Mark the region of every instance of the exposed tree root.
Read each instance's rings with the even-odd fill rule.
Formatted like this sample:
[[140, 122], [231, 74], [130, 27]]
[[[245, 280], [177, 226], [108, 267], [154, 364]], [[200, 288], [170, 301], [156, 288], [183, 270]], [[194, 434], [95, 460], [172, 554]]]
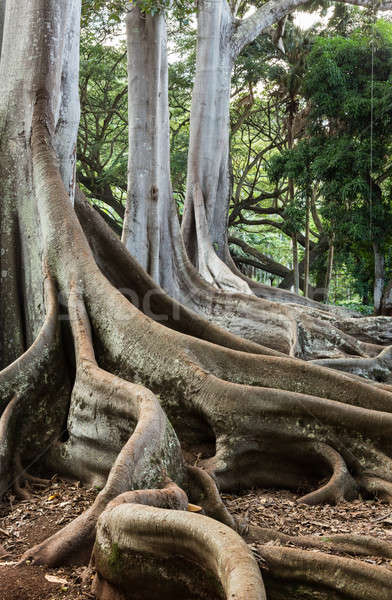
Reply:
[[342, 554], [348, 554], [352, 556], [375, 556], [388, 559], [392, 558], [392, 544], [369, 536], [342, 534], [319, 536], [291, 536], [271, 529], [250, 525], [244, 535], [245, 539], [249, 543], [265, 544], [269, 542], [278, 542], [281, 546], [290, 545], [299, 546], [305, 548], [312, 548]]
[[342, 457], [338, 452], [328, 445], [316, 442], [313, 446], [313, 451], [320, 455], [332, 469], [332, 475], [329, 481], [317, 490], [310, 493], [300, 498], [299, 502], [310, 504], [317, 504], [328, 503], [332, 504], [337, 503], [345, 499], [349, 500], [355, 498], [358, 492], [358, 488], [354, 480], [350, 474]]
[[392, 346], [388, 346], [375, 357], [371, 358], [364, 358], [360, 359], [356, 358], [328, 359], [312, 361], [313, 363], [354, 374], [363, 377], [380, 382], [384, 382], [388, 384], [392, 384]]
[[299, 597], [304, 598], [320, 598], [324, 600], [370, 600], [389, 600], [392, 586], [392, 574], [390, 570], [351, 559], [292, 548], [288, 548], [270, 545], [266, 545], [258, 547], [258, 552], [265, 563], [268, 570], [265, 574], [267, 588], [271, 600], [287, 598], [293, 600]]
[[[59, 465], [73, 474], [77, 471], [82, 480], [107, 476], [107, 464], [91, 467], [96, 462], [95, 445], [91, 448], [91, 441], [103, 443], [114, 432], [111, 423], [105, 423], [104, 414], [115, 419], [116, 427], [122, 415], [136, 425], [129, 439], [116, 458], [112, 447], [107, 450], [114, 463], [103, 489], [98, 495], [91, 508], [53, 536], [26, 553], [23, 559], [54, 566], [66, 562], [83, 562], [90, 553], [94, 540], [97, 519], [110, 501], [133, 488], [147, 488], [165, 482], [170, 475], [180, 481], [183, 476], [182, 461], [178, 441], [155, 397], [142, 386], [131, 384], [100, 369], [96, 365], [89, 324], [83, 301], [76, 288], [72, 287], [69, 302], [70, 317], [74, 336], [78, 373], [72, 396], [69, 423], [69, 440], [61, 450], [61, 455], [53, 451]], [[95, 394], [99, 395], [99, 406], [94, 406], [94, 420], [98, 418], [96, 410], [100, 411], [102, 422], [91, 422], [95, 431], [91, 435], [88, 420], [90, 408], [87, 404]], [[87, 407], [85, 415], [74, 413], [77, 406], [83, 413], [83, 401]], [[77, 424], [81, 429], [73, 428], [73, 421]], [[92, 448], [94, 453], [89, 456]]]
[[219, 521], [236, 530], [237, 525], [234, 519], [225, 506], [220, 496], [218, 489], [214, 480], [209, 473], [198, 467], [188, 465], [187, 469], [189, 478], [188, 485], [192, 499], [203, 507], [206, 515]]
[[[243, 540], [229, 528], [207, 517], [179, 511], [171, 511], [143, 506], [121, 505], [103, 514], [98, 523], [96, 543], [94, 549], [94, 560], [98, 573], [96, 588], [97, 598], [134, 598], [193, 600], [204, 598], [217, 598], [235, 600], [262, 600], [266, 598], [262, 581], [257, 564]], [[111, 596], [107, 594], [109, 586]], [[127, 565], [125, 570], [121, 565]]]

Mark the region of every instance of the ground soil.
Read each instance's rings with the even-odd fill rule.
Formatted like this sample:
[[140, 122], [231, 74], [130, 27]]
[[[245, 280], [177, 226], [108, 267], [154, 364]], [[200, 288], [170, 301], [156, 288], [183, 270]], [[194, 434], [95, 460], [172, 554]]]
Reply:
[[[13, 495], [8, 496], [5, 503], [0, 506], [0, 543], [5, 555], [0, 551], [0, 600], [91, 600], [95, 597], [90, 593], [90, 581], [83, 578], [84, 569], [70, 567], [55, 569], [30, 565], [16, 566], [17, 562], [23, 552], [59, 529], [87, 508], [95, 497], [97, 490], [84, 488], [78, 483], [53, 478], [47, 486], [33, 487], [31, 500], [18, 501]], [[275, 529], [290, 535], [323, 535], [338, 533], [369, 534], [392, 543], [392, 508], [378, 500], [356, 500], [352, 502], [344, 502], [336, 506], [307, 506], [296, 502], [297, 496], [289, 491], [253, 490], [239, 496], [225, 494], [223, 498], [230, 512], [252, 524]], [[362, 559], [373, 564], [380, 564], [392, 570], [392, 562], [369, 556]], [[251, 547], [257, 556], [257, 543]]]

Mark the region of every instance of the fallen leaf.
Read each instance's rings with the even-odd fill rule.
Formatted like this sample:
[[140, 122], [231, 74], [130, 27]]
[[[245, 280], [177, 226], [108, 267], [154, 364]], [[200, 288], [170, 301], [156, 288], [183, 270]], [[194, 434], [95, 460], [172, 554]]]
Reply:
[[45, 574], [45, 579], [51, 583], [58, 583], [64, 585], [68, 585], [68, 581], [66, 579], [62, 578], [47, 574]]

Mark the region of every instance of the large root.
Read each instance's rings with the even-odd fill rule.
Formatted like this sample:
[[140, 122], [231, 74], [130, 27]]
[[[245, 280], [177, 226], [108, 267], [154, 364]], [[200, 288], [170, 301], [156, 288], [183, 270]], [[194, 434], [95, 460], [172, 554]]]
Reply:
[[227, 527], [207, 517], [179, 511], [171, 511], [137, 505], [131, 506], [124, 504], [104, 513], [98, 523], [96, 543], [94, 549], [94, 561], [97, 571], [96, 592], [98, 599], [108, 598], [119, 599], [163, 599], [194, 600], [214, 598], [225, 600], [262, 600], [266, 598], [262, 581], [257, 564], [245, 543], [237, 534]]
[[317, 364], [349, 373], [373, 380], [379, 382], [386, 382], [388, 385], [392, 383], [392, 346], [388, 346], [375, 357], [371, 358], [364, 358], [360, 359], [356, 358], [326, 359], [313, 361], [314, 364]]
[[[150, 488], [166, 482], [169, 476], [181, 482], [183, 475], [182, 459], [177, 438], [159, 404], [153, 394], [141, 386], [129, 383], [102, 370], [96, 365], [90, 328], [83, 300], [73, 286], [68, 303], [75, 344], [77, 367], [77, 376], [71, 399], [71, 409], [68, 422], [69, 438], [68, 442], [53, 449], [51, 459], [60, 469], [94, 485], [104, 485], [91, 508], [54, 535], [26, 553], [23, 559], [54, 566], [66, 562], [84, 562], [90, 554], [94, 539], [97, 519], [109, 502], [125, 492], [137, 488]], [[119, 452], [118, 446], [121, 442], [121, 424], [130, 438]], [[101, 444], [100, 461], [96, 458], [97, 444]], [[134, 431], [129, 431], [134, 423]]]

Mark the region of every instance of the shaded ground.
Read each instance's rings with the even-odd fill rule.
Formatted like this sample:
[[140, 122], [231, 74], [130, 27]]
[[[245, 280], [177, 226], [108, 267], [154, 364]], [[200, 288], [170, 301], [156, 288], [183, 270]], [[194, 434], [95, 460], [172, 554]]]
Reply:
[[0, 558], [0, 600], [90, 600], [94, 598], [90, 593], [89, 584], [82, 581], [83, 569], [67, 568], [50, 569], [43, 567], [28, 565], [16, 568], [14, 564], [25, 550], [48, 537], [84, 511], [94, 500], [98, 490], [90, 490], [80, 487], [78, 483], [61, 481], [54, 478], [46, 488], [34, 487], [32, 500], [26, 501], [18, 501], [11, 495], [6, 503], [0, 507], [0, 543], [8, 555]]
[[[51, 569], [29, 565], [16, 568], [15, 563], [20, 555], [32, 545], [41, 541], [73, 519], [91, 504], [98, 490], [80, 488], [79, 484], [53, 479], [48, 486], [32, 489], [34, 496], [30, 501], [18, 501], [11, 495], [0, 508], [0, 544], [8, 554], [0, 559], [0, 600], [92, 600], [89, 583], [82, 582], [83, 569], [65, 568]], [[370, 535], [392, 543], [392, 511], [390, 506], [376, 500], [358, 500], [342, 503], [337, 506], [309, 506], [296, 503], [296, 495], [287, 491], [255, 490], [239, 496], [225, 494], [223, 498], [230, 512], [247, 520], [249, 524], [275, 529], [290, 535], [322, 535], [340, 533], [352, 533]], [[373, 564], [379, 564], [392, 569], [392, 562], [370, 556], [362, 559]], [[257, 557], [257, 543], [252, 547]]]

